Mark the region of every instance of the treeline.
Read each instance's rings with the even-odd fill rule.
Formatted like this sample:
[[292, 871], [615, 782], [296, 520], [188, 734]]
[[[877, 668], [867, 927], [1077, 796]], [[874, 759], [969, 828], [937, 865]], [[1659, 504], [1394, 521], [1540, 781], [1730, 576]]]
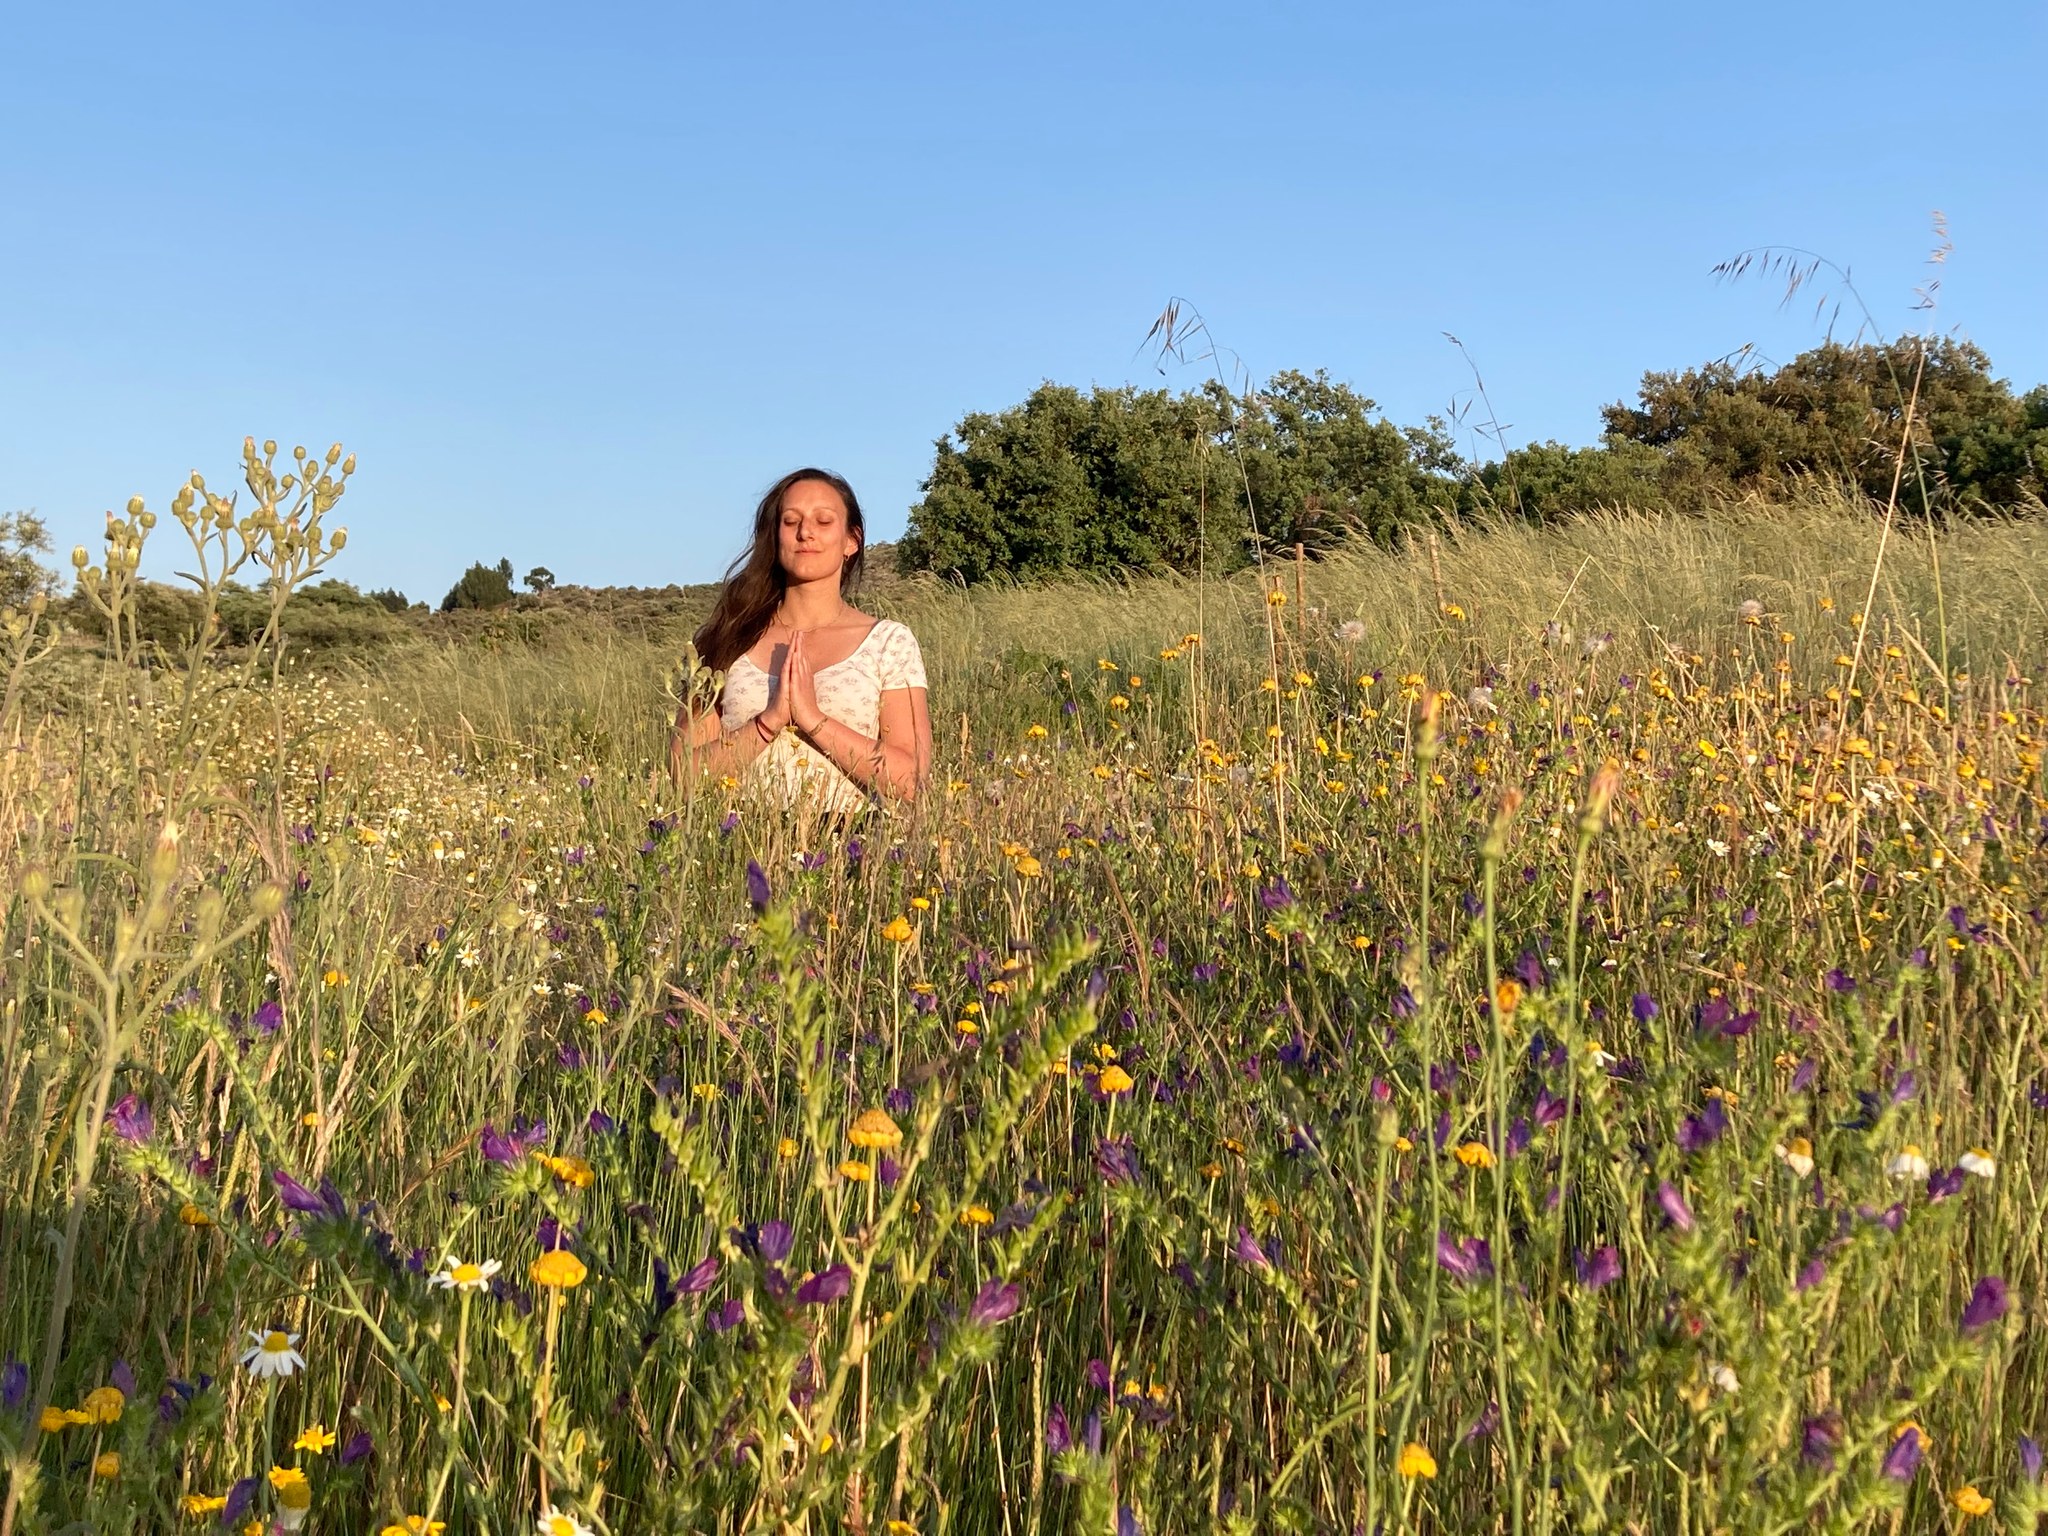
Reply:
[[1410, 527], [1480, 513], [1546, 520], [1603, 507], [1695, 510], [1738, 496], [1780, 497], [1817, 480], [1846, 486], [1881, 504], [1894, 494], [1907, 511], [1970, 514], [2039, 511], [2048, 492], [2048, 385], [2017, 396], [1976, 346], [1944, 338], [1906, 338], [1887, 346], [1827, 343], [1772, 371], [1724, 362], [1643, 376], [1636, 403], [1606, 406], [1600, 445], [1530, 444], [1489, 462], [1466, 461], [1442, 419], [1406, 429], [1386, 420], [1372, 401], [1321, 373], [1284, 372], [1242, 397], [1215, 383], [1189, 393], [1044, 385], [1008, 411], [970, 414], [936, 444], [935, 461], [898, 550], [898, 565], [969, 582], [1119, 568], [1229, 571], [1250, 561], [1258, 544], [1318, 550], [1357, 535], [1387, 541]]

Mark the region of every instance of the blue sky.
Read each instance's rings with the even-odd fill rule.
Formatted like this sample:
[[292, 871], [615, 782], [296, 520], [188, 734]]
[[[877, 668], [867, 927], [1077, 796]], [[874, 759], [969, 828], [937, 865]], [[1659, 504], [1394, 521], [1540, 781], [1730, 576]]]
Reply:
[[161, 509], [190, 468], [230, 482], [243, 434], [353, 447], [362, 467], [342, 509], [352, 540], [336, 574], [435, 601], [472, 558], [548, 565], [565, 581], [654, 584], [712, 578], [737, 550], [758, 491], [788, 466], [819, 461], [852, 477], [879, 538], [899, 533], [937, 439], [966, 411], [1014, 404], [1038, 383], [1161, 383], [1139, 341], [1169, 296], [1187, 298], [1253, 373], [1325, 367], [1406, 423], [1465, 398], [1472, 381], [1446, 330], [1470, 347], [1512, 440], [1595, 438], [1600, 404], [1630, 394], [1641, 373], [1755, 347], [1781, 360], [1820, 337], [1809, 306], [1784, 311], [1765, 284], [1716, 285], [1713, 262], [1762, 242], [1804, 245], [1843, 261], [1886, 330], [1908, 329], [1938, 208], [1955, 239], [1932, 324], [1976, 340], [2021, 387], [2048, 379], [2048, 191], [2037, 116], [2048, 9], [2038, 4], [1596, 7], [1520, 5], [841, 6], [89, 5], [17, 8], [0, 61], [0, 505], [40, 510], [65, 552], [137, 491]]

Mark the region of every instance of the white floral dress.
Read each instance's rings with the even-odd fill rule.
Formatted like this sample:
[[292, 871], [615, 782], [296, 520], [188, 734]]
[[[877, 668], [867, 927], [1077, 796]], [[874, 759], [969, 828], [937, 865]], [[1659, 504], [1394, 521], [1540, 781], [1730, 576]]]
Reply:
[[[879, 619], [854, 651], [843, 660], [815, 671], [816, 696], [821, 711], [868, 739], [879, 737], [882, 694], [890, 690], [927, 687], [920, 649], [912, 632], [902, 623]], [[869, 793], [790, 727], [747, 766], [745, 786], [788, 805], [843, 812], [873, 803]], [[770, 705], [780, 687], [780, 682], [743, 653], [728, 669], [720, 712], [721, 727], [729, 731], [746, 724]]]

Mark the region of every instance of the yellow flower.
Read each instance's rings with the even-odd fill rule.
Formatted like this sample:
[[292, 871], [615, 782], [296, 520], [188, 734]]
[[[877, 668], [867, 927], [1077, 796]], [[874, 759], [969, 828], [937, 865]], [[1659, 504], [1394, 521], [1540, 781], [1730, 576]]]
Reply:
[[1966, 1518], [1976, 1517], [1989, 1513], [1994, 1507], [1993, 1501], [1972, 1484], [1957, 1490], [1952, 1496], [1952, 1502], [1960, 1513]]
[[899, 1519], [890, 1519], [886, 1522], [885, 1529], [887, 1536], [919, 1536], [916, 1527], [909, 1522]]
[[1048, 735], [1047, 728], [1041, 724], [1035, 723], [1026, 729], [1025, 735], [1030, 739], [1043, 739]]
[[923, 895], [911, 898], [909, 905], [915, 910], [922, 912], [930, 910], [931, 906], [931, 900]]
[[1016, 873], [1022, 878], [1036, 878], [1042, 874], [1042, 865], [1034, 855], [1026, 854], [1015, 862], [1014, 867]]
[[1098, 1084], [1102, 1092], [1109, 1095], [1128, 1093], [1135, 1087], [1134, 1080], [1127, 1071], [1120, 1066], [1113, 1063], [1103, 1069], [1098, 1078]]
[[385, 1525], [378, 1536], [440, 1536], [445, 1529], [445, 1523], [418, 1515], [406, 1515], [401, 1520]]
[[1393, 1144], [1397, 1152], [1404, 1153], [1412, 1151], [1414, 1146], [1413, 1142], [1405, 1136], [1397, 1136]]
[[224, 1495], [204, 1495], [196, 1493], [186, 1493], [180, 1501], [182, 1511], [189, 1517], [200, 1518], [217, 1513], [224, 1509], [227, 1501]]
[[1199, 1171], [1203, 1177], [1213, 1180], [1221, 1176], [1224, 1171], [1221, 1164], [1212, 1160], [1202, 1165]]
[[1523, 990], [1519, 982], [1511, 979], [1503, 979], [1497, 985], [1495, 991], [1495, 1006], [1502, 1015], [1513, 1014], [1522, 1002]]
[[101, 1454], [95, 1458], [92, 1468], [93, 1477], [104, 1480], [111, 1480], [120, 1474], [122, 1462], [119, 1453], [109, 1451]]
[[585, 1011], [582, 1017], [586, 1023], [597, 1024], [603, 1024], [608, 1022], [608, 1016], [603, 1009], [593, 1004], [593, 1006]]
[[1434, 1479], [1439, 1469], [1434, 1458], [1427, 1448], [1418, 1442], [1410, 1442], [1402, 1447], [1398, 1457], [1396, 1470], [1401, 1477], [1411, 1479], [1417, 1478]]
[[955, 1028], [957, 1033], [964, 1037], [976, 1035], [978, 1031], [978, 1026], [974, 1020], [964, 1017], [956, 1021]]
[[850, 1159], [839, 1164], [839, 1171], [842, 1177], [854, 1182], [866, 1182], [871, 1176], [871, 1171], [868, 1165], [862, 1161]]
[[1482, 1142], [1476, 1141], [1467, 1141], [1458, 1146], [1453, 1153], [1456, 1158], [1463, 1166], [1470, 1168], [1491, 1168], [1495, 1163], [1494, 1153]]
[[109, 1425], [118, 1422], [125, 1406], [125, 1396], [119, 1388], [109, 1385], [104, 1385], [88, 1392], [81, 1406], [95, 1424]]
[[557, 1249], [543, 1254], [530, 1265], [529, 1276], [533, 1283], [545, 1288], [560, 1289], [574, 1288], [582, 1283], [588, 1274], [587, 1266], [573, 1253], [567, 1250]]
[[317, 1455], [323, 1454], [335, 1445], [337, 1437], [334, 1432], [327, 1431], [323, 1425], [317, 1422], [303, 1430], [294, 1442], [293, 1449]]
[[855, 1147], [867, 1150], [885, 1150], [900, 1146], [902, 1139], [900, 1128], [884, 1109], [871, 1108], [862, 1112], [855, 1120], [848, 1133], [849, 1140]]
[[557, 1179], [578, 1189], [589, 1189], [594, 1182], [594, 1170], [586, 1160], [577, 1156], [553, 1156], [541, 1153], [535, 1153]]
[[212, 1225], [211, 1219], [194, 1203], [187, 1201], [181, 1205], [177, 1216], [181, 1223], [193, 1228], [201, 1228]]
[[973, 1227], [987, 1226], [993, 1222], [994, 1215], [987, 1207], [975, 1204], [967, 1206], [962, 1212], [959, 1219], [962, 1225]]
[[308, 1481], [304, 1472], [296, 1467], [273, 1466], [268, 1472], [268, 1480], [272, 1488], [282, 1493], [287, 1487], [305, 1487]]
[[322, 980], [324, 985], [329, 988], [336, 988], [346, 984], [349, 978], [346, 973], [336, 968], [329, 967], [323, 974]]
[[777, 1156], [784, 1161], [793, 1160], [798, 1154], [799, 1149], [798, 1144], [794, 1139], [786, 1136], [779, 1140], [777, 1148]]
[[899, 914], [888, 921], [881, 929], [881, 936], [892, 943], [901, 944], [907, 943], [913, 937], [913, 930], [907, 918]]

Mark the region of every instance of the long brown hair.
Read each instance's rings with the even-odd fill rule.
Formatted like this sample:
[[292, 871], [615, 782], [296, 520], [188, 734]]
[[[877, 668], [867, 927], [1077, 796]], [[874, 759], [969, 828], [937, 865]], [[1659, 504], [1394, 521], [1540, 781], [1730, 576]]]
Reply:
[[701, 664], [715, 672], [724, 672], [756, 642], [782, 599], [788, 583], [779, 555], [779, 530], [783, 497], [794, 485], [811, 480], [833, 487], [844, 503], [848, 530], [861, 544], [841, 569], [842, 594], [857, 584], [865, 558], [864, 517], [852, 487], [842, 476], [809, 466], [784, 475], [769, 488], [756, 509], [751, 547], [728, 568], [722, 590], [709, 618], [695, 634], [693, 643]]

